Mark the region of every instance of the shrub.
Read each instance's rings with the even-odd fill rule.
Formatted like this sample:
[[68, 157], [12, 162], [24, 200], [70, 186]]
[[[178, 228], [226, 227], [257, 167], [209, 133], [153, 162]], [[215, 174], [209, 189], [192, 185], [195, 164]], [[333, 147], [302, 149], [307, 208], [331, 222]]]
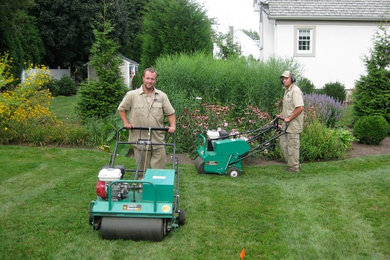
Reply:
[[308, 95], [304, 95], [305, 108], [306, 114], [305, 118], [310, 122], [314, 119], [318, 119], [321, 122], [328, 127], [334, 127], [336, 122], [340, 120], [343, 109], [342, 103], [326, 95], [316, 94], [310, 94]]
[[301, 142], [300, 157], [302, 161], [307, 161], [311, 162], [317, 160], [323, 160], [342, 159], [346, 157], [347, 151], [351, 149], [351, 144], [352, 140], [354, 140], [352, 135], [349, 131], [340, 129], [333, 130], [324, 126], [320, 121], [314, 120], [313, 122], [305, 127], [303, 132], [301, 136]]
[[354, 125], [354, 134], [357, 139], [362, 143], [367, 144], [372, 144], [377, 145], [381, 143], [387, 135], [389, 130], [389, 126], [387, 122], [383, 116], [364, 116], [359, 118]]
[[380, 26], [374, 38], [374, 46], [370, 56], [365, 58], [366, 67], [367, 67], [368, 74], [360, 77], [356, 84], [356, 89], [353, 95], [353, 100], [354, 106], [357, 116], [379, 115], [383, 116], [390, 124], [390, 69], [389, 71], [390, 63], [390, 36], [386, 30], [386, 27]]
[[333, 82], [325, 84], [322, 90], [322, 93], [326, 95], [331, 97], [337, 101], [342, 102], [344, 102], [346, 99], [346, 93], [344, 84], [337, 82]]
[[67, 96], [75, 95], [77, 92], [77, 88], [76, 84], [74, 80], [68, 76], [64, 76], [59, 80], [57, 81], [58, 91], [58, 95]]
[[303, 77], [300, 79], [299, 79], [297, 84], [304, 94], [310, 94], [315, 92], [315, 88], [314, 84], [308, 79]]
[[57, 80], [53, 79], [47, 84], [46, 83], [46, 88], [50, 91], [52, 96], [55, 97], [59, 95], [59, 87], [57, 83]]
[[52, 78], [45, 67], [41, 66], [42, 67], [29, 68], [26, 73], [27, 77], [25, 78], [24, 82], [15, 87], [13, 91], [9, 90], [1, 93], [0, 100], [0, 143], [7, 143], [12, 142], [29, 141], [30, 136], [35, 136], [38, 143], [42, 141], [42, 133], [36, 132], [33, 131], [34, 127], [45, 127], [49, 125], [53, 125], [57, 123], [56, 119], [51, 113], [49, 108], [52, 97], [49, 90], [45, 88], [45, 85], [52, 80]]
[[15, 79], [14, 78], [12, 72], [12, 64], [13, 60], [10, 56], [8, 52], [6, 52], [0, 56], [0, 91], [8, 88], [6, 87], [13, 83]]

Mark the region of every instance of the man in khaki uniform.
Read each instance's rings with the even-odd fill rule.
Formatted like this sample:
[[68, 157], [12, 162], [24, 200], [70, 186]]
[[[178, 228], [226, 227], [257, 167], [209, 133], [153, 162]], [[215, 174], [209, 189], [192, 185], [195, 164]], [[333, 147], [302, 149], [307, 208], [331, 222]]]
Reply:
[[300, 134], [303, 130], [304, 116], [304, 105], [303, 96], [302, 92], [299, 87], [294, 84], [295, 79], [290, 71], [285, 71], [281, 76], [281, 83], [285, 86], [285, 91], [283, 99], [283, 108], [282, 113], [277, 116], [283, 118], [285, 123], [289, 123], [286, 133], [280, 137], [280, 146], [284, 157], [287, 162], [288, 166], [287, 171], [294, 172], [299, 172], [301, 167], [299, 162], [300, 142]]
[[[140, 88], [127, 92], [118, 108], [118, 113], [122, 121], [125, 128], [142, 127], [163, 127], [164, 115], [167, 115], [168, 121], [170, 125], [168, 129], [169, 134], [175, 132], [176, 124], [175, 111], [165, 93], [155, 88], [158, 74], [154, 69], [150, 68], [144, 70], [143, 79], [143, 83]], [[145, 150], [141, 159], [138, 178], [142, 179], [144, 175], [144, 171], [148, 168], [162, 169], [165, 168], [166, 158], [165, 146], [161, 145], [148, 145]], [[148, 137], [148, 131], [134, 130], [130, 130], [130, 142], [134, 142], [141, 138], [147, 140], [151, 139], [151, 142], [164, 143], [165, 131], [152, 131], [152, 136]], [[134, 154], [137, 161], [140, 157], [142, 145], [134, 145]], [[128, 111], [129, 113], [127, 118]]]

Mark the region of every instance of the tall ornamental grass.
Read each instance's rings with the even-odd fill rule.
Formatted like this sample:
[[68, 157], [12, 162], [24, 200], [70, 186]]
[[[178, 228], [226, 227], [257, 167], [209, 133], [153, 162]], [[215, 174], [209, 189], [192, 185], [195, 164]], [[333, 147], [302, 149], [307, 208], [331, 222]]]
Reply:
[[182, 114], [185, 108], [194, 105], [194, 98], [201, 97], [204, 102], [212, 103], [216, 102], [222, 104], [230, 106], [234, 103], [238, 107], [244, 110], [248, 105], [257, 106], [261, 111], [265, 111], [271, 114], [276, 113], [274, 104], [283, 94], [283, 87], [280, 83], [279, 77], [283, 70], [287, 69], [295, 71], [298, 71], [298, 66], [293, 60], [271, 59], [265, 62], [239, 58], [223, 60], [218, 60], [208, 55], [202, 54], [190, 55], [183, 54], [177, 55], [163, 56], [156, 61], [156, 68], [159, 73], [158, 83], [158, 87], [167, 93], [178, 114]]

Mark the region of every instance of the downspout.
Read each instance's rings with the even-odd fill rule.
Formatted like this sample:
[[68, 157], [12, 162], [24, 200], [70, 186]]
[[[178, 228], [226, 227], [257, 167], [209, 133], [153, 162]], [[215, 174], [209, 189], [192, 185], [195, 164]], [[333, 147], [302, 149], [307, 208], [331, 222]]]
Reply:
[[263, 60], [264, 58], [264, 40], [264, 32], [263, 15], [263, 4], [260, 0], [260, 14], [259, 19], [260, 42], [260, 47], [259, 45], [260, 53], [260, 60]]

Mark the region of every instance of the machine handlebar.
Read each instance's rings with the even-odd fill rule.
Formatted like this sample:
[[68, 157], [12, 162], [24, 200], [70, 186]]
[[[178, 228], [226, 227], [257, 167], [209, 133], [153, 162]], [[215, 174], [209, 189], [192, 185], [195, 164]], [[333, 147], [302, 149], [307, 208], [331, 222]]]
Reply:
[[145, 127], [133, 126], [135, 127], [128, 128], [122, 127], [118, 129], [118, 132], [124, 129], [131, 130], [144, 130], [161, 131], [167, 131], [170, 129], [167, 127]]

